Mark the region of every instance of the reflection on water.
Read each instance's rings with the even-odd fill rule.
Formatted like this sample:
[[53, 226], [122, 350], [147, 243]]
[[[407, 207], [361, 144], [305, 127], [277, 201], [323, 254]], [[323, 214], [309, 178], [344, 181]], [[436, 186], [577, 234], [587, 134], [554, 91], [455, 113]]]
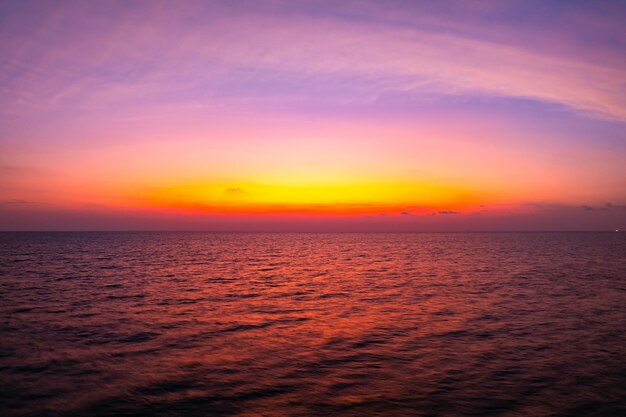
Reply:
[[363, 416], [370, 415], [411, 416], [626, 416], [626, 234], [252, 234], [154, 233], [0, 234], [0, 415], [39, 415], [112, 415]]

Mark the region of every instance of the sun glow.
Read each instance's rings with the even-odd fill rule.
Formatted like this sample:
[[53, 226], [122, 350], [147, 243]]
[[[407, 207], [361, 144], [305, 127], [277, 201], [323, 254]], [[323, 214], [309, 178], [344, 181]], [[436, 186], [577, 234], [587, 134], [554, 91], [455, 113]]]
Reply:
[[355, 8], [351, 1], [313, 6], [307, 2], [213, 2], [189, 0], [165, 9], [159, 2], [98, 2], [96, 9], [88, 2], [38, 2], [35, 8], [16, 1], [0, 3], [0, 230], [121, 230], [125, 229], [434, 231], [441, 230], [616, 230], [626, 223], [626, 132], [624, 7], [617, 2], [551, 4], [502, 6], [456, 2], [453, 7], [427, 2], [368, 2]]
[[370, 214], [390, 212], [409, 212], [421, 213], [434, 209], [455, 209], [475, 203], [475, 198], [467, 191], [457, 187], [441, 185], [409, 183], [308, 184], [304, 185], [266, 184], [246, 182], [235, 183], [204, 183], [159, 189], [145, 196], [146, 203], [151, 206], [176, 208], [185, 210], [212, 213], [294, 213], [345, 214]]

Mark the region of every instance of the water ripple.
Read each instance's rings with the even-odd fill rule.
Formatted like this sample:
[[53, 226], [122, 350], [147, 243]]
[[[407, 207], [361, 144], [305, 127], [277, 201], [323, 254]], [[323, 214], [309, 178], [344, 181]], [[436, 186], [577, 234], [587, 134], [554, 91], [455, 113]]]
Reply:
[[204, 233], [4, 233], [0, 235], [0, 414], [4, 416], [377, 416], [626, 416], [626, 235], [593, 233], [449, 234], [226, 234]]

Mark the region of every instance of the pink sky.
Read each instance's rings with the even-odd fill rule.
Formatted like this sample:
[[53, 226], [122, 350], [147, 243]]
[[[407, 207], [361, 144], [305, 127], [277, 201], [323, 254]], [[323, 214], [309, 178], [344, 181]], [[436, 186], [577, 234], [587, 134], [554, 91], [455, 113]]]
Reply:
[[181, 2], [2, 2], [0, 5], [0, 196], [0, 230], [303, 230], [312, 231], [607, 230], [626, 229], [626, 8], [619, 1], [582, 4], [534, 2], [431, 2], [319, 1]]

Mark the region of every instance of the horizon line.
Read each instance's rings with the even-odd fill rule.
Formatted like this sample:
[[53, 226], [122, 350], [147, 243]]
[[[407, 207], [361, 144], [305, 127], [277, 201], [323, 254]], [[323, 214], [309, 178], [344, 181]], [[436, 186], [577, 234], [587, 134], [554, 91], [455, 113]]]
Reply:
[[361, 231], [348, 231], [342, 230], [334, 231], [320, 230], [322, 231], [302, 230], [200, 230], [181, 229], [161, 230], [129, 229], [125, 230], [122, 229], [118, 230], [0, 230], [0, 233], [195, 233], [232, 234], [291, 234], [295, 233], [302, 234], [447, 234], [470, 233], [619, 233], [624, 231], [619, 229], [569, 230], [467, 230], [431, 231], [369, 231], [365, 230]]

